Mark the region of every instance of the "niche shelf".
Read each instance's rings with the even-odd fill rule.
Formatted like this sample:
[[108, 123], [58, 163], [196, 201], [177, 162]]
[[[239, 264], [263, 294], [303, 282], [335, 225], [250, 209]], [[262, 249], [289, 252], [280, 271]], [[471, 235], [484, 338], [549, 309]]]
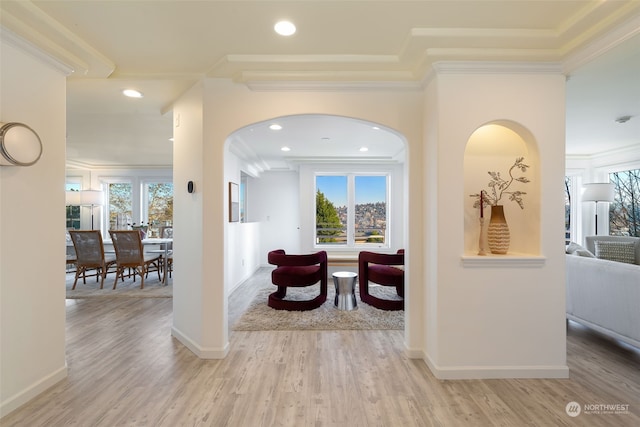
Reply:
[[[498, 120], [483, 125], [476, 129], [468, 139], [464, 154], [464, 249], [461, 263], [466, 267], [541, 267], [547, 259], [540, 254], [541, 240], [540, 166], [537, 145], [531, 133], [523, 126], [515, 122], [503, 120]], [[506, 255], [491, 254], [488, 244], [485, 243], [487, 256], [477, 255], [479, 251], [480, 229], [480, 209], [473, 206], [476, 199], [470, 195], [479, 194], [481, 189], [493, 196], [493, 189], [488, 185], [492, 178], [489, 172], [498, 173], [503, 180], [510, 181], [509, 171], [518, 158], [524, 158], [522, 163], [528, 166], [524, 172], [517, 167], [512, 170], [513, 177], [526, 177], [530, 182], [514, 180], [509, 188], [502, 195], [499, 202], [503, 207], [510, 234], [510, 244]], [[484, 206], [484, 229], [485, 236], [491, 217], [491, 207]], [[510, 199], [512, 190], [527, 193], [521, 195], [523, 209], [516, 201]]]

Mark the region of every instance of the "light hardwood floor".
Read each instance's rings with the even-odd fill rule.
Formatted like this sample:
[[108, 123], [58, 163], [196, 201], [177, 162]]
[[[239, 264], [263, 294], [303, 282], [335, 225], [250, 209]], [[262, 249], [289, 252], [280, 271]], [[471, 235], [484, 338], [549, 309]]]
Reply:
[[[172, 299], [113, 298], [113, 299], [67, 300], [67, 346], [68, 378], [0, 421], [1, 426], [240, 426], [528, 426], [640, 426], [640, 350], [618, 344], [570, 322], [568, 332], [568, 358], [570, 380], [490, 380], [440, 381], [433, 376], [423, 362], [409, 359], [403, 354], [403, 335], [401, 331], [306, 331], [232, 332], [229, 356], [223, 360], [200, 360], [170, 336]], [[628, 412], [624, 414], [581, 414], [574, 418], [566, 415], [565, 406], [572, 401], [587, 404], [628, 404]], [[249, 281], [231, 297], [230, 325], [236, 320], [251, 297], [256, 282]]]

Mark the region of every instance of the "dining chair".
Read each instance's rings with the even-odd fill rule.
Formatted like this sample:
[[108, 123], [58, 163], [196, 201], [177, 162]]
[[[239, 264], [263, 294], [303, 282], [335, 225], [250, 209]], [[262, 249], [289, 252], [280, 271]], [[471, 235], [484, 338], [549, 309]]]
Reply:
[[157, 253], [145, 253], [144, 251], [140, 234], [138, 230], [109, 230], [116, 256], [116, 278], [112, 289], [116, 289], [118, 278], [121, 278], [124, 282], [124, 271], [129, 268], [133, 269], [133, 281], [138, 273], [141, 278], [141, 284], [140, 288], [144, 289], [144, 280], [150, 271], [157, 271], [159, 281], [161, 280], [160, 271], [161, 255]]
[[[160, 243], [160, 249], [154, 249], [147, 251], [150, 253], [158, 253], [162, 255], [161, 265], [163, 274], [162, 282], [166, 284], [167, 274], [170, 279], [172, 277], [173, 263], [173, 253], [172, 242], [167, 243]], [[158, 238], [165, 239], [173, 239], [173, 226], [158, 226]]]
[[100, 277], [100, 289], [103, 289], [104, 280], [110, 268], [115, 265], [117, 259], [112, 255], [105, 255], [102, 237], [99, 230], [71, 230], [69, 231], [75, 250], [75, 258], [76, 270], [74, 282], [72, 290], [75, 290], [78, 279], [82, 274], [84, 284], [86, 284], [87, 271], [91, 270], [95, 270], [96, 274], [91, 274], [90, 276]]

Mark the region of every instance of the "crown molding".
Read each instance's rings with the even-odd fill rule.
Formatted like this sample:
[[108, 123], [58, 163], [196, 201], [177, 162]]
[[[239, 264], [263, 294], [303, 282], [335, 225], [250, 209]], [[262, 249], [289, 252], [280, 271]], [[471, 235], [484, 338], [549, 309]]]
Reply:
[[89, 163], [68, 159], [66, 161], [66, 168], [70, 170], [125, 170], [130, 169], [149, 170], [164, 169], [173, 170], [173, 164], [166, 165], [132, 164], [122, 165]]
[[0, 40], [5, 42], [49, 65], [66, 76], [71, 75], [74, 71], [73, 67], [59, 60], [42, 49], [19, 36], [4, 26], [0, 25]]
[[437, 74], [562, 74], [562, 69], [561, 64], [554, 62], [545, 62], [541, 63], [531, 62], [483, 61], [440, 61], [431, 65]]
[[250, 80], [243, 82], [247, 87], [253, 91], [307, 91], [320, 92], [324, 91], [331, 92], [335, 91], [344, 92], [375, 91], [418, 91], [422, 90], [422, 83], [418, 81], [360, 81], [356, 79], [349, 81], [324, 81], [320, 80], [314, 81], [300, 81], [290, 80], [286, 81], [274, 80]]
[[31, 2], [26, 1], [18, 2], [0, 2], [0, 24], [51, 57], [73, 70], [74, 75], [85, 77], [108, 77], [115, 70], [115, 64], [71, 31], [45, 13]]
[[580, 49], [569, 55], [563, 62], [563, 73], [569, 74], [595, 59], [608, 51], [640, 33], [640, 13], [637, 13], [622, 24], [616, 27], [611, 31]]

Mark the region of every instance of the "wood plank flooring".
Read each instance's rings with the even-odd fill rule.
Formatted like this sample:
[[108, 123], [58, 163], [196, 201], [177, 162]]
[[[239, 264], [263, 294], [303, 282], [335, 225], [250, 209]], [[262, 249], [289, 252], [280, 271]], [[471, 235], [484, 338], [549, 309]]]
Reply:
[[[571, 378], [564, 380], [492, 380], [440, 381], [433, 376], [423, 362], [409, 359], [403, 353], [402, 331], [304, 331], [232, 332], [229, 356], [223, 360], [200, 360], [170, 336], [172, 299], [113, 298], [109, 299], [67, 300], [67, 346], [68, 378], [0, 421], [0, 426], [230, 426], [234, 427], [279, 426], [640, 426], [640, 350], [604, 338], [571, 322], [568, 328], [568, 360]], [[574, 418], [566, 415], [565, 406], [571, 401], [595, 405], [614, 404], [628, 405], [628, 411], [622, 414], [583, 413]], [[257, 281], [249, 281], [230, 298], [230, 325], [238, 319]]]

